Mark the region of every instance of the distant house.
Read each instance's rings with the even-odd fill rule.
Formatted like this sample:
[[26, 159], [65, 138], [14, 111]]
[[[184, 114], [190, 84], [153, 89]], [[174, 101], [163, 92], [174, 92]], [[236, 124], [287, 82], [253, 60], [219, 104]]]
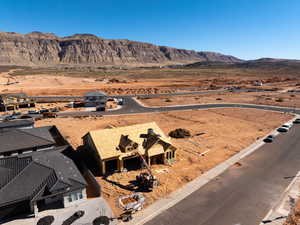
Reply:
[[90, 159], [94, 161], [93, 166], [94, 167], [93, 172], [97, 175], [103, 175], [111, 173], [115, 171], [122, 171], [124, 168], [128, 170], [141, 168], [141, 159], [139, 155], [143, 155], [149, 166], [153, 164], [159, 164], [170, 163], [176, 159], [176, 149], [170, 142], [161, 129], [154, 123], [148, 123], [116, 128], [91, 131], [83, 137], [83, 141], [86, 153]]
[[26, 94], [22, 93], [14, 93], [10, 94], [6, 93], [8, 94], [1, 94], [0, 97], [0, 111], [15, 110], [19, 109], [20, 108], [34, 107], [35, 105], [35, 101], [27, 96]]
[[3, 158], [0, 159], [0, 220], [8, 218], [16, 215], [36, 213], [52, 206], [59, 207], [67, 207], [83, 199], [86, 199], [86, 182], [71, 159], [68, 158], [58, 151], [44, 151]]
[[[8, 129], [0, 130], [0, 141], [1, 145], [0, 150], [0, 158], [17, 155], [46, 150], [53, 149], [60, 146], [69, 146], [69, 144], [63, 137], [55, 126], [47, 126], [45, 127], [34, 128], [28, 129]], [[67, 147], [64, 151], [70, 151]]]
[[262, 86], [264, 84], [260, 81], [255, 81], [254, 83], [253, 81], [253, 86]]
[[87, 107], [95, 107], [101, 105], [105, 105], [107, 101], [107, 97], [105, 93], [101, 92], [89, 92], [84, 95], [84, 106]]

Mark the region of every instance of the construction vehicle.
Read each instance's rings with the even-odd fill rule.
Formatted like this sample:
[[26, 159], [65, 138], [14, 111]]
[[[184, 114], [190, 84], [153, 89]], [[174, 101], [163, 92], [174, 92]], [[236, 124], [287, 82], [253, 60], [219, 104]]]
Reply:
[[57, 117], [57, 113], [53, 112], [44, 112], [42, 114], [44, 119], [45, 118], [56, 118]]
[[133, 219], [133, 215], [132, 217], [133, 211], [131, 210], [126, 210], [125, 212], [120, 215], [117, 219], [122, 221], [123, 222], [128, 222]]
[[136, 181], [139, 187], [143, 189], [147, 189], [148, 190], [153, 188], [159, 186], [159, 182], [157, 178], [153, 175], [151, 170], [143, 156], [137, 151], [136, 153], [142, 160], [143, 164], [147, 170], [149, 172], [144, 172], [136, 176]]
[[118, 220], [116, 221], [128, 222], [132, 220], [133, 218], [133, 212], [134, 214], [133, 210], [127, 210], [121, 214], [117, 217], [112, 217], [110, 218], [106, 216], [101, 216], [97, 218], [93, 221], [93, 224], [98, 224], [109, 225], [111, 221]]

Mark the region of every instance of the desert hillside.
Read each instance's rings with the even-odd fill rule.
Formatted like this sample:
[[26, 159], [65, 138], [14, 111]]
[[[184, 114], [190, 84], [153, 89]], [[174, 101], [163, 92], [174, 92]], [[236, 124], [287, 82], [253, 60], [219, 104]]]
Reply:
[[59, 37], [53, 34], [49, 33], [33, 32], [25, 35], [12, 32], [0, 32], [0, 65], [25, 65], [34, 66], [66, 64], [70, 65], [127, 65], [164, 64], [189, 63], [193, 62], [206, 61], [237, 62], [242, 61], [235, 57], [213, 52], [199, 52], [191, 50], [178, 49], [164, 46], [157, 46], [152, 44], [127, 40], [119, 40], [105, 39], [89, 34], [77, 34], [66, 37]]

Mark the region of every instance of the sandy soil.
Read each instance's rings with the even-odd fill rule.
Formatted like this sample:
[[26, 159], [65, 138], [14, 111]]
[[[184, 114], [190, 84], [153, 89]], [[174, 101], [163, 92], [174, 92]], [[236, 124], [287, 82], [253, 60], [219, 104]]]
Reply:
[[283, 224], [284, 225], [299, 225], [300, 223], [300, 199], [298, 199], [298, 200], [295, 207], [291, 212], [286, 220]]
[[159, 93], [170, 93], [178, 91], [178, 87], [184, 88], [195, 87], [197, 90], [197, 81], [190, 79], [156, 79], [158, 80], [151, 79], [141, 80], [143, 81], [135, 80], [126, 80], [126, 82], [116, 83], [108, 83], [91, 78], [71, 77], [59, 75], [28, 75], [15, 77], [19, 83], [10, 85], [6, 85], [9, 74], [6, 72], [0, 74], [0, 92], [6, 93], [17, 92], [24, 92], [29, 95], [35, 96], [50, 95], [69, 95], [71, 96], [82, 95], [90, 91], [99, 90], [111, 95], [122, 94], [136, 94]]
[[143, 99], [138, 99], [147, 106], [166, 106], [177, 105], [194, 104], [217, 103], [244, 103], [257, 104], [270, 105], [290, 107], [295, 107], [300, 108], [300, 95], [291, 93], [258, 93], [248, 92], [244, 93], [230, 92], [225, 93], [217, 93], [201, 95], [188, 95], [182, 96], [160, 97], [149, 98]]
[[[217, 89], [229, 86], [253, 87], [252, 84], [255, 80], [261, 80], [264, 82], [264, 86], [259, 88], [274, 88], [284, 89], [297, 88], [296, 85], [300, 79], [296, 78], [290, 78], [274, 76], [261, 77], [245, 76], [228, 76], [224, 77], [218, 74], [209, 76], [189, 77], [185, 77], [186, 70], [177, 70], [172, 72], [178, 74], [178, 76], [169, 78], [162, 78], [157, 77], [152, 79], [148, 78], [143, 78], [143, 74], [148, 72], [146, 71], [138, 71], [141, 77], [136, 79], [128, 78], [117, 78], [118, 82], [107, 82], [107, 80], [87, 77], [72, 77], [63, 74], [57, 75], [53, 74], [29, 75], [11, 76], [10, 74], [14, 71], [0, 73], [0, 92], [6, 93], [13, 92], [24, 92], [31, 96], [52, 95], [82, 95], [90, 91], [103, 91], [110, 95], [127, 94], [144, 94], [167, 93], [171, 93], [181, 91], [193, 91], [211, 89]], [[11, 78], [11, 82], [17, 81], [18, 83], [6, 85], [9, 77]], [[114, 78], [113, 73], [109, 78]]]
[[[123, 126], [154, 121], [161, 127], [167, 135], [170, 131], [176, 128], [185, 128], [190, 130], [192, 134], [204, 132], [205, 134], [185, 140], [172, 139], [173, 144], [179, 148], [177, 160], [173, 166], [159, 165], [152, 166], [154, 173], [163, 184], [151, 192], [145, 194], [148, 205], [159, 199], [165, 197], [173, 191], [210, 169], [227, 159], [249, 145], [254, 141], [262, 137], [285, 121], [291, 118], [291, 115], [279, 113], [245, 109], [214, 109], [212, 110], [200, 110], [151, 114], [116, 116], [109, 116], [94, 118], [66, 118], [46, 119], [35, 122], [37, 126], [56, 125], [75, 148], [82, 144], [81, 137], [91, 130], [100, 129], [110, 126]], [[133, 171], [125, 173], [118, 173], [108, 177], [107, 181], [100, 177], [97, 178], [102, 187], [103, 195], [109, 202], [116, 214], [122, 211], [114, 204], [119, 195], [132, 193], [124, 187], [129, 186], [129, 181], [133, 180], [140, 171]], [[200, 156], [196, 153], [210, 151], [204, 156]]]

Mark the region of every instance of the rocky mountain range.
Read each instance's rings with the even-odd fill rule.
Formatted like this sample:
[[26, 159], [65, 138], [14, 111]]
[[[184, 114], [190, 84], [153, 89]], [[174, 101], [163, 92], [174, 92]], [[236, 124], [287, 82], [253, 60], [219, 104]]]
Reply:
[[164, 46], [159, 46], [147, 43], [127, 40], [121, 40], [105, 39], [89, 34], [77, 34], [66, 37], [59, 37], [51, 33], [33, 32], [25, 35], [12, 32], [0, 32], [0, 65], [21, 65], [25, 66], [64, 65], [145, 65], [150, 64], [160, 65], [199, 62], [219, 62], [234, 63], [243, 61], [235, 57], [213, 52], [199, 52], [191, 50], [178, 49]]

